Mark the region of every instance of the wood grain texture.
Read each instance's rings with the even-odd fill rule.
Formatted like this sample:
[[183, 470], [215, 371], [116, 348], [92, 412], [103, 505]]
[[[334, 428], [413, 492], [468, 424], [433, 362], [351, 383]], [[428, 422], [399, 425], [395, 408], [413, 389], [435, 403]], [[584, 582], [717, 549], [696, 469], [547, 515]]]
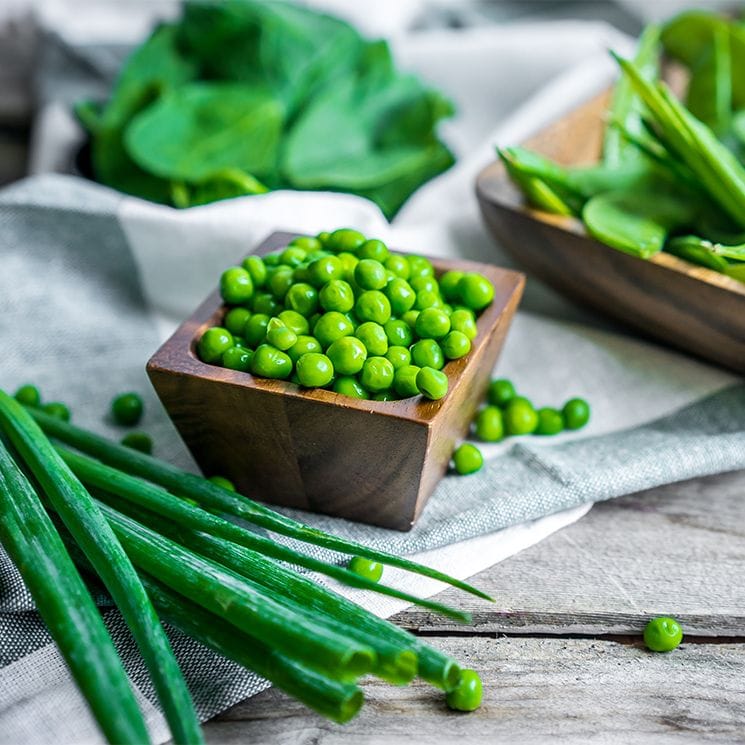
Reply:
[[745, 714], [745, 646], [738, 644], [684, 644], [671, 655], [648, 653], [641, 645], [589, 639], [465, 639], [439, 638], [431, 642], [480, 671], [485, 688], [484, 702], [478, 713], [464, 714], [448, 711], [441, 693], [421, 683], [402, 690], [372, 681], [363, 685], [367, 704], [358, 718], [345, 726], [328, 723], [277, 691], [272, 689], [230, 709], [206, 725], [205, 733], [208, 743], [227, 745], [234, 743], [313, 745], [373, 745], [453, 743], [628, 743], [657, 745], [707, 742], [742, 743]]
[[[450, 392], [440, 401], [429, 401], [420, 396], [393, 402], [362, 401], [321, 389], [303, 389], [289, 382], [262, 378], [200, 362], [195, 352], [196, 343], [204, 329], [221, 323], [225, 309], [216, 290], [148, 362], [148, 373], [159, 397], [204, 473], [221, 474], [232, 480], [242, 493], [266, 501], [401, 530], [410, 529], [445, 470], [457, 441], [463, 438], [488, 385], [494, 365], [522, 293], [523, 275], [481, 263], [432, 259], [437, 273], [453, 269], [482, 272], [495, 285], [495, 300], [477, 319], [478, 334], [468, 355], [445, 366]], [[278, 233], [261, 244], [261, 254], [287, 244], [294, 234]]]
[[498, 600], [492, 608], [447, 590], [437, 598], [469, 610], [475, 615], [472, 628], [455, 627], [413, 608], [394, 618], [405, 627], [429, 632], [488, 633], [608, 634], [638, 633], [651, 615], [672, 613], [692, 635], [745, 637], [745, 471], [669, 485], [595, 505], [587, 517], [535, 546], [471, 579]]
[[[598, 309], [670, 344], [740, 372], [745, 372], [745, 284], [709, 269], [693, 264], [667, 253], [660, 253], [648, 260], [642, 260], [609, 247], [590, 237], [579, 219], [554, 215], [527, 207], [518, 189], [513, 185], [501, 163], [496, 162], [484, 169], [477, 179], [477, 193], [483, 218], [495, 238], [514, 258], [518, 264], [565, 295]], [[604, 115], [608, 93], [589, 101], [524, 144], [566, 165], [588, 164], [599, 159]]]

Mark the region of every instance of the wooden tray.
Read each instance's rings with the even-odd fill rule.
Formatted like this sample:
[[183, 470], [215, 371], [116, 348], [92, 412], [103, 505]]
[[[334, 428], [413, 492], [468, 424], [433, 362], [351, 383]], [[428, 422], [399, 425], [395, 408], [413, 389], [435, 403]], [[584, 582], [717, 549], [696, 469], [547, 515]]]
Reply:
[[[485, 391], [524, 286], [523, 274], [480, 263], [431, 259], [438, 273], [453, 269], [482, 272], [495, 284], [495, 300], [477, 319], [478, 334], [467, 357], [447, 363], [444, 370], [449, 379], [449, 392], [441, 401], [429, 401], [420, 396], [393, 402], [359, 400], [322, 389], [303, 389], [290, 382], [266, 379], [204, 363], [195, 355], [196, 342], [206, 328], [221, 323], [225, 310], [217, 291], [213, 292], [148, 362], [147, 371], [159, 397], [205, 475], [221, 474], [232, 480], [242, 494], [271, 503], [338, 516], [383, 527], [410, 530], [449, 463], [455, 445], [465, 436]], [[296, 235], [276, 232], [263, 242], [256, 253], [266, 253], [286, 245]]]
[[[590, 237], [579, 219], [554, 215], [526, 206], [518, 189], [511, 183], [501, 162], [495, 162], [484, 169], [477, 179], [476, 190], [483, 217], [494, 237], [514, 258], [518, 264], [562, 293], [623, 321], [667, 343], [739, 372], [745, 372], [745, 283], [663, 252], [645, 261], [609, 247]], [[608, 91], [557, 121], [524, 145], [567, 165], [589, 164], [598, 160], [602, 141], [603, 119], [609, 97]]]

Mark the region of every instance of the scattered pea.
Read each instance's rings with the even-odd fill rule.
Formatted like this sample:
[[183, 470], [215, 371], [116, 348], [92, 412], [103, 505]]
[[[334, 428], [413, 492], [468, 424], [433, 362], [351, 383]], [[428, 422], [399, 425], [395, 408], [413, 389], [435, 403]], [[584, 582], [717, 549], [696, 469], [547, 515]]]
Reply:
[[468, 475], [479, 471], [483, 465], [483, 457], [481, 451], [475, 446], [469, 443], [463, 443], [453, 452], [453, 461], [456, 472], [462, 475]]
[[590, 416], [590, 408], [588, 403], [582, 398], [573, 398], [566, 402], [562, 410], [565, 425], [568, 430], [576, 430], [582, 428], [588, 423]]
[[536, 435], [555, 435], [560, 433], [564, 428], [564, 420], [561, 412], [554, 408], [548, 407], [544, 407], [537, 410], [538, 420], [538, 424], [535, 431]]
[[358, 556], [354, 556], [349, 561], [347, 567], [350, 571], [358, 575], [377, 583], [381, 578], [383, 574], [383, 565], [378, 562]]
[[506, 379], [497, 379], [492, 381], [488, 389], [487, 397], [490, 404], [503, 408], [517, 395], [515, 388], [512, 382]]
[[41, 397], [39, 389], [35, 386], [30, 384], [26, 384], [19, 387], [14, 394], [14, 398], [20, 403], [26, 406], [33, 407], [38, 407], [41, 403]]
[[147, 434], [143, 432], [130, 432], [121, 439], [121, 444], [130, 448], [146, 454], [151, 454], [153, 450], [153, 442], [151, 437]]
[[643, 634], [645, 644], [651, 651], [658, 652], [666, 652], [671, 651], [679, 646], [682, 640], [683, 636], [682, 628], [674, 618], [661, 616], [651, 619], [645, 627]]
[[538, 425], [538, 415], [530, 401], [524, 397], [518, 396], [510, 401], [504, 411], [504, 426], [506, 434], [513, 436], [525, 435], [533, 433], [536, 429]]
[[60, 402], [51, 402], [42, 406], [42, 411], [52, 417], [65, 421], [70, 421], [71, 415], [69, 408], [64, 404]]
[[118, 395], [111, 401], [111, 411], [114, 421], [118, 424], [125, 426], [133, 426], [139, 423], [143, 413], [143, 403], [141, 398], [137, 393], [131, 392]]
[[447, 704], [451, 709], [468, 712], [473, 711], [479, 708], [481, 704], [483, 695], [483, 688], [481, 680], [479, 676], [474, 670], [464, 668], [461, 672], [461, 677], [457, 687], [446, 694], [446, 698]]
[[504, 438], [505, 431], [502, 411], [496, 407], [489, 405], [479, 411], [474, 421], [474, 428], [476, 436], [481, 440], [485, 442], [498, 442]]

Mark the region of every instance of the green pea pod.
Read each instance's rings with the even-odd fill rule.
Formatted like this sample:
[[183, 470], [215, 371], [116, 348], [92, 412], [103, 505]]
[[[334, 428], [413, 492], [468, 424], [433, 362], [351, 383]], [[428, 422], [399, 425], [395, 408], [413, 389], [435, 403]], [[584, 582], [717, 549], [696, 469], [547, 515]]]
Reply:
[[565, 215], [574, 215], [578, 212], [572, 209], [566, 201], [550, 186], [540, 178], [522, 172], [519, 165], [514, 163], [507, 154], [502, 151], [498, 152], [512, 181], [522, 192], [530, 204], [535, 207], [554, 214]]
[[716, 271], [726, 273], [729, 266], [728, 262], [722, 257], [711, 251], [712, 243], [704, 239], [697, 236], [690, 235], [675, 238], [669, 241], [665, 248], [668, 252], [687, 260], [692, 263], [710, 268]]
[[[634, 135], [641, 135], [643, 131], [641, 116], [643, 106], [641, 101], [627, 77], [621, 77], [614, 90], [609, 110], [609, 120], [605, 129], [603, 145], [603, 162], [610, 167], [618, 167], [638, 157], [640, 152], [633, 139], [626, 136], [627, 132]], [[651, 23], [642, 33], [634, 61], [644, 77], [649, 80], [656, 80], [659, 76], [660, 27]]]
[[689, 223], [693, 217], [690, 202], [675, 194], [652, 189], [611, 192], [597, 195], [588, 201], [583, 210], [582, 216], [589, 233], [607, 245], [635, 256], [646, 259], [662, 250], [670, 230]]
[[741, 282], [745, 283], [745, 263], [737, 263], [729, 266], [726, 272], [727, 275]]

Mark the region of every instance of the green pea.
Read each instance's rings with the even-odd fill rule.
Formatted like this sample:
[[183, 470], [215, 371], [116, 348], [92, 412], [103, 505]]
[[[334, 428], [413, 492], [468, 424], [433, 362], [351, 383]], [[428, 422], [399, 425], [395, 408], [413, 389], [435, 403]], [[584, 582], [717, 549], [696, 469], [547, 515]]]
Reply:
[[394, 376], [394, 368], [390, 361], [383, 357], [377, 356], [367, 357], [364, 363], [360, 375], [360, 383], [369, 391], [373, 393], [390, 388], [393, 382]]
[[297, 236], [290, 242], [290, 246], [296, 246], [301, 248], [308, 252], [317, 251], [322, 249], [323, 245], [320, 239], [316, 237], [306, 236]]
[[389, 345], [387, 336], [384, 327], [377, 323], [370, 321], [359, 325], [355, 331], [355, 336], [365, 347], [369, 356], [383, 356], [386, 352]]
[[220, 279], [220, 293], [225, 303], [232, 305], [240, 305], [250, 300], [254, 291], [254, 287], [251, 276], [247, 270], [241, 267], [231, 267], [223, 272]]
[[235, 307], [228, 311], [226, 314], [223, 322], [226, 329], [235, 336], [241, 334], [244, 328], [246, 323], [251, 316], [251, 312], [246, 307]]
[[146, 454], [151, 454], [153, 450], [153, 443], [152, 439], [147, 433], [141, 432], [130, 432], [123, 437], [120, 441], [122, 445]]
[[373, 396], [373, 400], [378, 401], [387, 401], [398, 400], [395, 394], [390, 388], [385, 390], [376, 392]]
[[401, 278], [395, 278], [389, 282], [385, 288], [385, 293], [389, 300], [393, 314], [397, 316], [401, 316], [408, 311], [413, 308], [416, 300], [416, 293], [406, 280]]
[[548, 407], [544, 407], [537, 410], [538, 420], [538, 424], [535, 430], [535, 434], [548, 436], [560, 433], [564, 428], [564, 420], [561, 412], [554, 408]]
[[462, 669], [460, 680], [457, 686], [446, 694], [446, 700], [448, 707], [454, 710], [470, 712], [479, 708], [481, 704], [483, 696], [483, 688], [481, 680], [477, 673], [473, 670], [469, 669]]
[[388, 281], [385, 267], [378, 261], [371, 259], [361, 259], [354, 268], [354, 280], [359, 287], [364, 290], [379, 290], [385, 287]]
[[268, 281], [268, 288], [277, 300], [282, 301], [290, 288], [293, 284], [294, 280], [294, 276], [293, 269], [288, 266], [280, 266], [270, 274]]
[[334, 380], [333, 390], [338, 393], [344, 395], [354, 398], [366, 400], [369, 399], [369, 395], [363, 386], [358, 382], [356, 378], [348, 376], [339, 376]]
[[284, 352], [297, 342], [297, 334], [289, 328], [278, 318], [272, 318], [267, 326], [266, 339], [269, 344]]
[[394, 346], [389, 347], [384, 356], [390, 361], [394, 368], [396, 370], [404, 366], [410, 365], [412, 360], [410, 351], [405, 346]]
[[251, 370], [254, 375], [276, 379], [286, 379], [291, 375], [293, 366], [291, 358], [284, 352], [268, 344], [261, 344], [255, 351], [252, 361]]
[[488, 405], [478, 412], [474, 421], [474, 430], [477, 437], [484, 442], [497, 442], [502, 440], [505, 434], [504, 427], [503, 413], [500, 409], [494, 406]]
[[351, 336], [347, 336], [337, 340], [330, 345], [327, 350], [327, 354], [333, 365], [335, 371], [342, 375], [354, 375], [361, 371], [364, 362], [368, 355], [368, 350], [360, 339]]
[[460, 281], [463, 276], [463, 271], [452, 270], [444, 273], [440, 278], [439, 283], [440, 292], [444, 299], [450, 302], [456, 302], [460, 299], [460, 295], [458, 287]]
[[263, 261], [267, 269], [278, 266], [280, 262], [280, 258], [278, 253], [274, 252], [264, 256]]
[[296, 364], [298, 359], [304, 354], [309, 353], [321, 353], [323, 350], [318, 340], [311, 336], [307, 335], [298, 335], [296, 343], [286, 351], [288, 355], [294, 364]]
[[219, 361], [224, 351], [233, 346], [233, 338], [231, 333], [226, 329], [222, 327], [213, 327], [206, 330], [200, 339], [197, 348], [198, 354], [201, 360], [210, 364]]
[[387, 297], [381, 292], [377, 290], [368, 290], [360, 294], [357, 299], [355, 305], [355, 315], [362, 321], [373, 321], [381, 325], [387, 322], [391, 316], [391, 305]]
[[465, 334], [456, 330], [449, 332], [441, 342], [441, 347], [446, 358], [449, 359], [458, 359], [463, 357], [469, 353], [471, 349], [471, 342]]
[[440, 370], [444, 367], [445, 361], [443, 352], [437, 341], [433, 339], [422, 339], [411, 346], [412, 362], [419, 367], [428, 367]]
[[401, 319], [413, 330], [415, 329], [416, 321], [420, 312], [421, 311], [412, 309], [407, 311], [402, 315]]
[[417, 376], [421, 368], [415, 365], [405, 365], [395, 370], [394, 377], [393, 387], [397, 394], [403, 398], [419, 395], [419, 389], [416, 382]]
[[291, 285], [286, 294], [284, 301], [287, 308], [297, 312], [303, 316], [309, 316], [316, 312], [319, 302], [317, 290], [312, 285], [302, 282]]
[[287, 309], [279, 313], [276, 317], [280, 320], [297, 335], [308, 334], [310, 329], [309, 322], [305, 316], [296, 310]]
[[538, 415], [530, 401], [524, 397], [518, 396], [510, 401], [504, 410], [504, 420], [505, 430], [508, 435], [516, 436], [521, 435], [530, 434], [534, 432], [538, 425]]
[[467, 309], [456, 309], [450, 314], [451, 329], [459, 331], [463, 333], [472, 341], [477, 337], [478, 331], [475, 317], [472, 311]]
[[300, 266], [305, 260], [307, 256], [307, 251], [296, 245], [289, 245], [280, 253], [280, 264], [294, 268]]
[[590, 418], [590, 406], [583, 398], [573, 398], [565, 403], [562, 412], [566, 428], [570, 430], [576, 430], [585, 426], [588, 422]]
[[260, 256], [252, 255], [245, 258], [242, 263], [242, 267], [249, 273], [253, 282], [255, 288], [262, 287], [266, 281], [267, 273], [267, 269], [263, 260]]
[[503, 408], [517, 395], [515, 388], [512, 382], [506, 379], [495, 379], [490, 384], [487, 393], [487, 397], [490, 404]]
[[253, 312], [271, 317], [275, 315], [282, 310], [282, 304], [270, 293], [257, 293], [252, 300], [252, 308]]
[[425, 291], [440, 294], [439, 286], [435, 277], [428, 275], [421, 275], [411, 278], [409, 281], [410, 285], [417, 293]]
[[445, 312], [437, 308], [430, 307], [421, 311], [416, 320], [415, 325], [415, 330], [418, 336], [422, 339], [442, 339], [449, 333], [451, 324], [449, 318]]
[[439, 370], [434, 368], [425, 366], [418, 372], [416, 380], [416, 384], [423, 396], [432, 400], [437, 400], [442, 398], [447, 394], [448, 388], [448, 379], [446, 375]]
[[250, 370], [253, 355], [253, 351], [249, 349], [233, 346], [224, 352], [221, 359], [222, 365], [226, 368], [238, 371], [245, 372]]
[[385, 323], [384, 327], [388, 340], [391, 345], [408, 347], [413, 343], [414, 339], [411, 327], [405, 321], [398, 319], [391, 319]]
[[350, 571], [358, 575], [377, 583], [381, 578], [383, 574], [383, 564], [358, 556], [354, 556], [349, 561], [347, 567]]
[[234, 335], [233, 339], [234, 343], [234, 346], [237, 347], [245, 349], [249, 348], [246, 342], [242, 337], [236, 336]]
[[413, 278], [419, 276], [434, 276], [434, 268], [429, 260], [421, 256], [412, 254], [407, 256], [407, 258], [410, 268], [410, 277]]
[[427, 290], [423, 290], [417, 293], [414, 308], [420, 311], [429, 308], [438, 308], [443, 304], [438, 292]]
[[463, 443], [454, 451], [453, 456], [454, 467], [457, 473], [463, 475], [468, 475], [479, 471], [483, 465], [483, 457], [481, 451], [475, 446], [469, 443]]
[[51, 402], [42, 406], [41, 410], [49, 416], [65, 421], [69, 421], [71, 417], [70, 409], [63, 403], [59, 402]]
[[362, 244], [357, 251], [357, 254], [360, 259], [373, 259], [381, 263], [385, 262], [388, 257], [390, 252], [384, 242], [378, 239], [369, 239]]
[[410, 270], [408, 260], [400, 254], [390, 253], [383, 263], [386, 269], [401, 279], [408, 280], [410, 276]]
[[293, 268], [293, 283], [301, 283], [310, 284], [310, 277], [308, 265], [307, 263], [303, 263]]
[[323, 314], [318, 320], [313, 329], [313, 334], [325, 350], [333, 342], [342, 337], [352, 335], [355, 329], [353, 325], [347, 317], [341, 313], [336, 311], [330, 311]]
[[319, 259], [311, 263], [308, 268], [310, 282], [318, 288], [322, 287], [328, 282], [335, 280], [340, 280], [344, 275], [344, 265], [338, 256], [330, 255]]
[[334, 368], [331, 361], [326, 355], [319, 353], [306, 353], [299, 358], [297, 362], [296, 371], [300, 384], [306, 387], [323, 387], [329, 384], [334, 376]]
[[327, 239], [324, 243], [324, 247], [335, 253], [346, 252], [355, 253], [365, 242], [365, 237], [358, 231], [346, 228], [341, 228], [331, 232]]
[[316, 236], [317, 240], [321, 243], [322, 246], [326, 247], [327, 244], [330, 237], [330, 232], [326, 231], [320, 231]]
[[485, 277], [477, 273], [465, 273], [458, 283], [458, 291], [461, 301], [465, 306], [474, 310], [481, 310], [490, 304], [494, 297], [494, 288], [491, 282]]
[[248, 320], [242, 332], [247, 344], [251, 347], [255, 347], [262, 343], [266, 336], [267, 329], [270, 319], [268, 315], [261, 313], [256, 313]]
[[643, 634], [645, 644], [651, 651], [658, 652], [666, 652], [671, 651], [679, 646], [683, 638], [683, 634], [681, 626], [674, 618], [661, 616], [651, 619], [645, 627]]
[[348, 252], [340, 252], [337, 256], [342, 263], [343, 270], [343, 274], [342, 278], [349, 282], [353, 280], [354, 270], [359, 260], [359, 258], [353, 254]]
[[26, 384], [19, 387], [14, 394], [14, 398], [20, 403], [26, 406], [33, 407], [38, 407], [41, 403], [41, 396], [38, 388], [30, 384]]
[[320, 291], [319, 298], [321, 306], [327, 311], [336, 311], [344, 313], [351, 311], [355, 303], [354, 291], [348, 282], [338, 279], [334, 279], [325, 284]]
[[133, 426], [140, 422], [144, 408], [142, 399], [136, 392], [121, 393], [113, 399], [111, 403], [111, 411], [114, 421], [118, 424], [125, 426]]
[[224, 477], [219, 475], [216, 475], [209, 477], [209, 481], [218, 486], [229, 491], [235, 492], [236, 490], [234, 485], [231, 481]]

